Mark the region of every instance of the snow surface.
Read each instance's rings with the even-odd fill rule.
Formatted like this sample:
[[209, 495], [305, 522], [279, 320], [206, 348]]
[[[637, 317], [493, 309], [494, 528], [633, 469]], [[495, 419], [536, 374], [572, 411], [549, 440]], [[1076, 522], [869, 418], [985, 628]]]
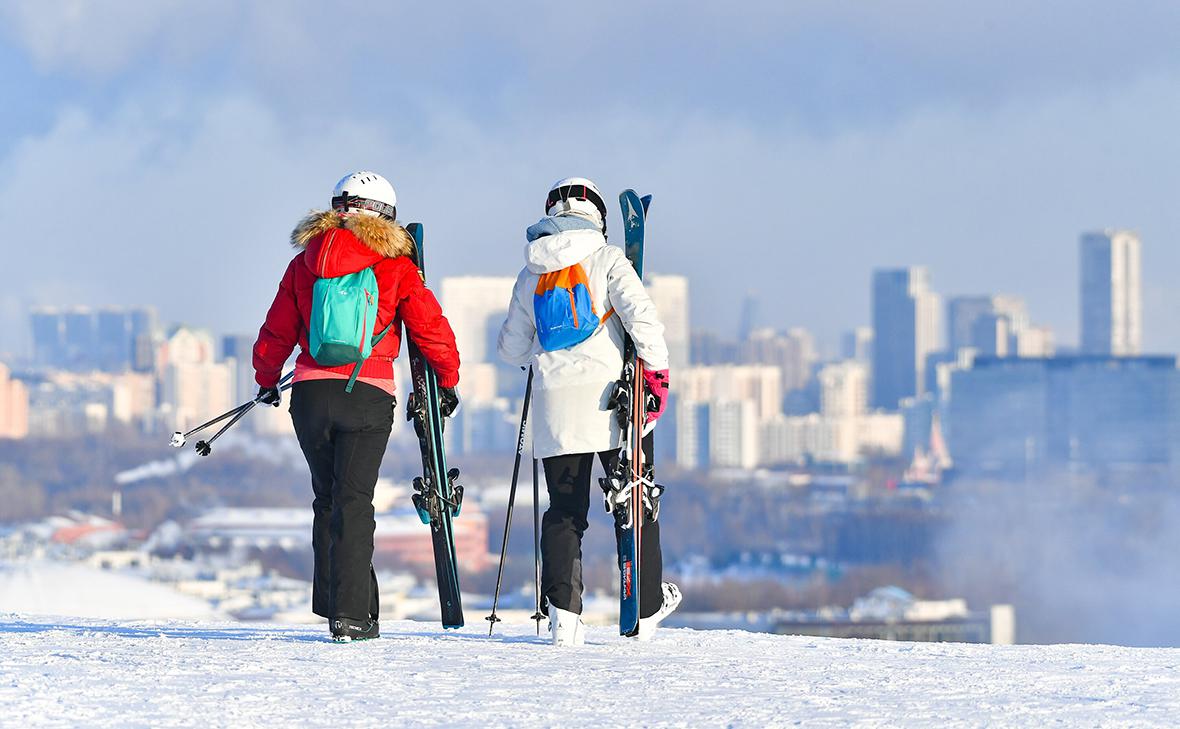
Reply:
[[1088, 726], [1174, 725], [1180, 717], [1180, 649], [1138, 649], [1103, 646], [1004, 646], [910, 643], [775, 636], [734, 631], [663, 630], [647, 645], [619, 638], [611, 628], [589, 628], [585, 648], [556, 650], [534, 635], [532, 625], [499, 625], [496, 637], [488, 638], [479, 610], [469, 609], [470, 628], [445, 634], [432, 623], [392, 622], [382, 626], [383, 639], [333, 645], [322, 627], [185, 622], [138, 623], [0, 614], [0, 726], [393, 726], [416, 725], [503, 726], [841, 726], [849, 724], [887, 726], [1069, 725]]
[[[104, 570], [78, 563], [35, 560], [16, 562], [0, 562], [0, 611], [16, 613], [35, 613], [50, 610], [60, 614], [86, 617], [127, 620], [164, 619], [215, 619], [222, 616], [205, 600], [179, 592], [170, 586], [149, 581], [133, 574]], [[6, 628], [0, 623], [0, 634]]]

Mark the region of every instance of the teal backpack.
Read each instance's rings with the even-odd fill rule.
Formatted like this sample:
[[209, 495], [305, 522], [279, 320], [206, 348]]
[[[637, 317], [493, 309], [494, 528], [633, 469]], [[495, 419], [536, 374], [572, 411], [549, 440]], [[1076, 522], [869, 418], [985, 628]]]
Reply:
[[370, 356], [373, 347], [385, 337], [393, 322], [375, 336], [371, 335], [377, 319], [379, 298], [376, 276], [371, 268], [333, 278], [319, 278], [314, 285], [308, 337], [310, 356], [321, 366], [333, 367], [356, 363], [345, 389], [350, 394], [364, 362]]

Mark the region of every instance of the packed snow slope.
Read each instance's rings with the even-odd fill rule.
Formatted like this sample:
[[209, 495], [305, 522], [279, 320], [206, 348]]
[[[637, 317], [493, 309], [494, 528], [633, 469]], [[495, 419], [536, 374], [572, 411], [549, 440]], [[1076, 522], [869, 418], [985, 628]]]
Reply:
[[478, 615], [470, 614], [471, 628], [445, 634], [428, 623], [394, 622], [382, 626], [381, 640], [333, 645], [321, 628], [186, 622], [133, 623], [71, 618], [53, 619], [0, 614], [0, 726], [476, 726], [806, 726], [880, 725], [933, 726], [1026, 725], [1131, 726], [1174, 725], [1180, 716], [1180, 650], [1079, 645], [1002, 647], [960, 644], [922, 644], [777, 636], [730, 631], [664, 630], [648, 645], [623, 640], [606, 628], [589, 628], [585, 648], [557, 650], [532, 634], [532, 625], [503, 625], [491, 639]]

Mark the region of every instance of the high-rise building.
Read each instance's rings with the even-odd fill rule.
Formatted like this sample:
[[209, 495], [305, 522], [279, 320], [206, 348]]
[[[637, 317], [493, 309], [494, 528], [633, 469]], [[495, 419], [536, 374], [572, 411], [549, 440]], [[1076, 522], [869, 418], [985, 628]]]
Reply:
[[94, 356], [100, 369], [107, 371], [123, 371], [130, 367], [133, 350], [130, 313], [126, 310], [112, 307], [105, 307], [97, 311], [96, 318], [96, 345], [94, 351]]
[[780, 371], [782, 391], [785, 393], [802, 388], [811, 380], [812, 367], [817, 358], [814, 339], [810, 332], [802, 328], [793, 328], [784, 334], [768, 329], [760, 329], [753, 332], [739, 346], [739, 356], [742, 363], [752, 365], [767, 365], [775, 367]]
[[954, 359], [961, 350], [970, 350], [982, 356], [1030, 358], [1052, 356], [1054, 349], [1053, 334], [1047, 327], [1031, 325], [1024, 299], [1017, 296], [1001, 294], [992, 296], [959, 296], [948, 299], [946, 308], [947, 318], [947, 353], [950, 360]]
[[515, 281], [512, 277], [462, 276], [443, 278], [439, 289], [443, 310], [454, 331], [462, 365], [497, 361], [495, 348], [496, 338], [500, 327], [506, 317]]
[[670, 370], [674, 373], [688, 366], [690, 357], [689, 292], [687, 277], [678, 275], [650, 274], [644, 286], [655, 305], [665, 329], [664, 334], [669, 351]]
[[980, 318], [994, 313], [993, 296], [980, 296], [959, 296], [949, 297], [946, 304], [946, 338], [947, 349], [952, 353], [964, 348], [977, 348], [976, 340], [977, 324]]
[[1136, 234], [1128, 230], [1107, 230], [1082, 234], [1080, 238], [1080, 347], [1081, 353], [1129, 356], [1140, 354], [1142, 334], [1141, 245]]
[[23, 382], [10, 378], [10, 371], [4, 364], [0, 363], [0, 438], [20, 439], [28, 436], [29, 426], [28, 418], [29, 412], [29, 393]]
[[1180, 460], [1180, 441], [1175, 437], [1180, 423], [1180, 374], [1175, 357], [1115, 356], [1082, 355], [1035, 359], [994, 358], [980, 357], [951, 373], [951, 394], [944, 423], [951, 457], [964, 472], [1020, 472], [1041, 466], [1082, 465], [1098, 466], [1168, 464], [1175, 466]]
[[676, 424], [676, 462], [679, 467], [686, 469], [705, 469], [709, 467], [709, 442], [710, 438], [709, 423], [709, 403], [686, 400], [681, 398], [677, 401], [674, 415]]
[[215, 362], [215, 348], [212, 336], [207, 331], [178, 327], [163, 344], [160, 365], [162, 369], [161, 402], [171, 408], [177, 427], [181, 429], [208, 417], [227, 411], [232, 407], [235, 390], [234, 371], [228, 364]]
[[1044, 326], [1031, 326], [1026, 329], [1016, 333], [1014, 347], [1010, 348], [1010, 352], [1015, 351], [1016, 356], [1024, 358], [1040, 358], [1053, 356], [1055, 352], [1055, 342], [1052, 330]]
[[874, 337], [872, 379], [873, 387], [872, 406], [895, 411], [901, 399], [921, 394], [925, 385], [925, 366], [927, 355], [939, 348], [940, 322], [940, 297], [929, 289], [929, 275], [925, 267], [910, 267], [905, 269], [877, 270], [873, 274], [872, 307]]
[[873, 332], [872, 328], [867, 326], [861, 326], [843, 333], [841, 340], [841, 358], [869, 362], [872, 358]]
[[714, 467], [750, 469], [757, 466], [760, 454], [759, 437], [759, 418], [754, 402], [744, 400], [717, 400], [709, 404], [709, 462]]
[[865, 363], [854, 360], [847, 360], [826, 365], [819, 370], [821, 413], [826, 417], [853, 417], [865, 414], [867, 410], [868, 392], [868, 368]]
[[86, 307], [73, 307], [62, 309], [39, 307], [30, 311], [30, 322], [33, 336], [34, 362], [41, 366], [79, 371], [98, 370], [112, 372], [122, 372], [132, 367], [136, 348], [136, 336], [155, 332], [155, 315], [152, 309], [144, 307], [133, 308], [105, 307], [95, 311]]
[[690, 360], [693, 365], [704, 366], [728, 364], [734, 364], [738, 362], [738, 344], [735, 340], [724, 338], [712, 331], [706, 330], [698, 330], [691, 333], [690, 354]]
[[33, 358], [35, 363], [42, 366], [57, 367], [63, 366], [65, 360], [64, 347], [64, 320], [60, 310], [48, 307], [39, 307], [30, 310], [30, 322], [33, 339]]

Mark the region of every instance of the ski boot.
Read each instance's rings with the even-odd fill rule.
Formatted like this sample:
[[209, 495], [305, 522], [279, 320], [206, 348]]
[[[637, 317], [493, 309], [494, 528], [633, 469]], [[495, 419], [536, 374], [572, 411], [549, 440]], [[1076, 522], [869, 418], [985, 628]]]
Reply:
[[660, 623], [669, 615], [676, 610], [682, 600], [682, 596], [677, 586], [669, 582], [663, 582], [662, 586], [663, 600], [661, 607], [653, 616], [639, 619], [639, 627], [636, 636], [638, 641], [649, 641], [656, 631]]
[[558, 646], [582, 646], [584, 642], [584, 626], [579, 615], [550, 605], [549, 612], [550, 629], [553, 645]]
[[367, 640], [379, 637], [379, 625], [376, 619], [357, 620], [341, 616], [328, 620], [332, 638], [336, 642], [348, 642], [354, 640]]

